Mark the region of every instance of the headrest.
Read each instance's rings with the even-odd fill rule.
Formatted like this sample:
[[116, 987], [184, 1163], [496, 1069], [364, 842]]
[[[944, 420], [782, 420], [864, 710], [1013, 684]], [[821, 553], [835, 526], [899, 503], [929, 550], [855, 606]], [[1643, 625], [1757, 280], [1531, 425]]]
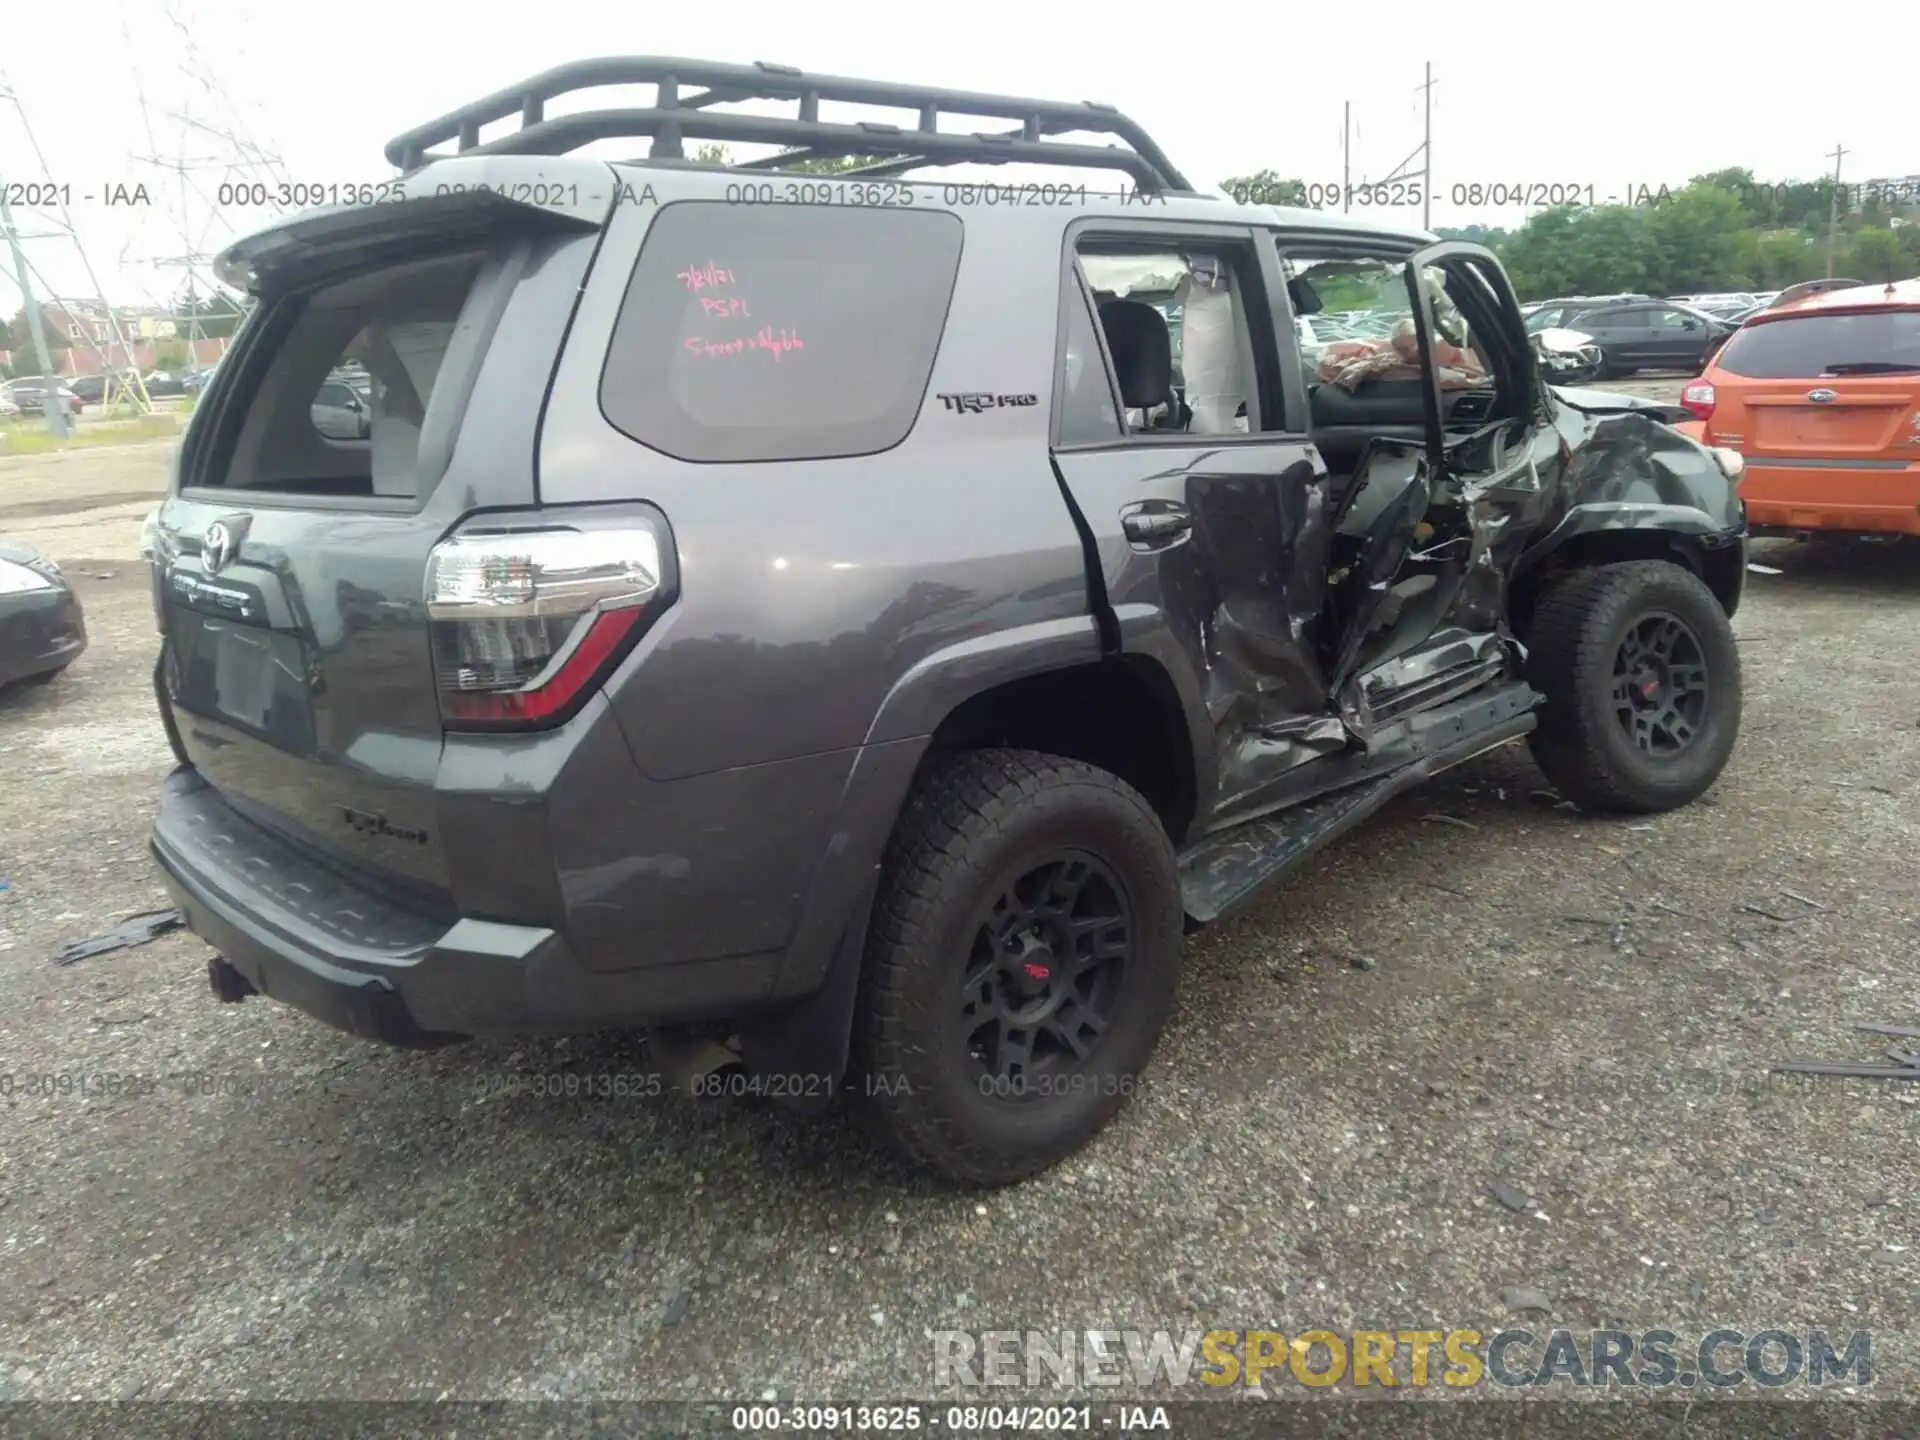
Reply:
[[1170, 334], [1164, 316], [1154, 306], [1135, 300], [1117, 299], [1103, 302], [1098, 309], [1119, 383], [1123, 405], [1130, 409], [1149, 409], [1172, 400], [1172, 367]]

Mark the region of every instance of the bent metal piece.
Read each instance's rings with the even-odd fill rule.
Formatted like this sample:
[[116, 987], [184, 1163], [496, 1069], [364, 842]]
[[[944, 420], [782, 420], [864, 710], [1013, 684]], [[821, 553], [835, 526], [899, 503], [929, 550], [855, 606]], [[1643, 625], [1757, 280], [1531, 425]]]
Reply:
[[[1774, 1072], [1841, 1078], [1908, 1080], [1920, 1081], [1920, 1054], [1910, 1050], [1889, 1049], [1885, 1054], [1892, 1064], [1880, 1065], [1859, 1063], [1800, 1060], [1781, 1062], [1771, 1067]], [[1853, 1027], [1859, 1032], [1920, 1040], [1920, 1028], [1875, 1024], [1860, 1024]]]

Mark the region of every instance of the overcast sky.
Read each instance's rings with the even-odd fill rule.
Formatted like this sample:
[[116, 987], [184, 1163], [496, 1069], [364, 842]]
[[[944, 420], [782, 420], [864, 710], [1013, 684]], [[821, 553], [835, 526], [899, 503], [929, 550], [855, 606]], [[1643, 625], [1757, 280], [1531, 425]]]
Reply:
[[[71, 186], [71, 218], [106, 291], [119, 302], [166, 298], [181, 278], [152, 261], [208, 249], [269, 217], [211, 203], [223, 178], [264, 178], [259, 168], [222, 171], [234, 145], [188, 122], [243, 136], [282, 159], [290, 179], [326, 184], [391, 176], [380, 149], [398, 131], [556, 63], [598, 54], [647, 53], [791, 64], [820, 72], [1115, 104], [1145, 125], [1197, 185], [1262, 168], [1334, 185], [1341, 177], [1342, 102], [1353, 102], [1353, 179], [1383, 178], [1421, 143], [1423, 64], [1433, 63], [1433, 224], [1519, 224], [1523, 208], [1465, 210], [1450, 202], [1455, 183], [1592, 185], [1599, 201], [1733, 164], [1782, 180], [1830, 172], [1835, 144], [1845, 145], [1844, 179], [1920, 173], [1920, 127], [1914, 124], [1920, 5], [1851, 3], [1830, 41], [1819, 26], [1667, 3], [1554, 6], [1481, 0], [1461, 7], [1394, 3], [1101, 7], [978, 0], [961, 7], [866, 3], [611, 4], [577, 0], [454, 6], [422, 0], [331, 0], [318, 6], [266, 5], [256, 0], [103, 0], [51, 10], [18, 0], [0, 54], [0, 79], [19, 96], [47, 162], [41, 172], [15, 108], [0, 101], [0, 182], [51, 180]], [[71, 242], [29, 240], [32, 265], [62, 294], [95, 293]], [[202, 163], [184, 207], [177, 177], [140, 161], [153, 152]], [[112, 184], [147, 185], [147, 209], [109, 208], [101, 198]], [[58, 212], [15, 210], [21, 229], [45, 230]], [[0, 277], [0, 304], [11, 314], [18, 294]], [[1419, 223], [1417, 205], [1390, 218]]]

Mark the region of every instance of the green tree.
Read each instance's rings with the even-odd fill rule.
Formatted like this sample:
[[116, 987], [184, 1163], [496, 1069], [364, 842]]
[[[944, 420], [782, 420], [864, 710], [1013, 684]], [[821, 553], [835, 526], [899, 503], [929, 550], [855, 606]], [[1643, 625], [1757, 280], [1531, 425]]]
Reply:
[[1502, 227], [1490, 227], [1476, 223], [1461, 227], [1436, 227], [1434, 232], [1443, 240], [1469, 242], [1495, 249], [1510, 238], [1511, 232]]
[[1836, 267], [1845, 274], [1870, 283], [1884, 283], [1907, 277], [1908, 272], [1908, 258], [1903, 252], [1900, 242], [1891, 227], [1861, 228], [1850, 237], [1843, 253], [1843, 263]]
[[1308, 196], [1307, 186], [1299, 179], [1283, 178], [1270, 167], [1247, 175], [1233, 176], [1221, 181], [1219, 188], [1241, 203], [1305, 206]]
[[1645, 222], [1652, 269], [1666, 293], [1745, 288], [1754, 282], [1744, 267], [1754, 258], [1741, 252], [1736, 238], [1750, 229], [1740, 195], [1715, 185], [1696, 184], [1685, 187], [1664, 202], [1648, 207]]
[[1763, 289], [1780, 289], [1824, 273], [1823, 252], [1816, 246], [1810, 236], [1799, 230], [1789, 229], [1760, 233], [1755, 238], [1755, 281]]

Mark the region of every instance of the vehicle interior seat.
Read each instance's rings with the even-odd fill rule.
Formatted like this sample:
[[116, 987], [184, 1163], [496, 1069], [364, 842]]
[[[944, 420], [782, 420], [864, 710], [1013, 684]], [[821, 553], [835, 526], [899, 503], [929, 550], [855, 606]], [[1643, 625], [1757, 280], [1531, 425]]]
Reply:
[[[1112, 299], [1099, 304], [1099, 315], [1120, 388], [1122, 405], [1128, 410], [1146, 413], [1145, 430], [1186, 430], [1192, 413], [1175, 395], [1172, 380], [1171, 336], [1164, 316], [1153, 305], [1128, 299]], [[1165, 407], [1163, 417], [1156, 419], [1154, 412]]]
[[370, 326], [366, 334], [366, 366], [375, 380], [369, 441], [372, 492], [377, 495], [412, 495], [417, 491], [417, 466], [426, 419], [425, 396], [429, 395], [454, 326], [444, 321], [409, 324]]

